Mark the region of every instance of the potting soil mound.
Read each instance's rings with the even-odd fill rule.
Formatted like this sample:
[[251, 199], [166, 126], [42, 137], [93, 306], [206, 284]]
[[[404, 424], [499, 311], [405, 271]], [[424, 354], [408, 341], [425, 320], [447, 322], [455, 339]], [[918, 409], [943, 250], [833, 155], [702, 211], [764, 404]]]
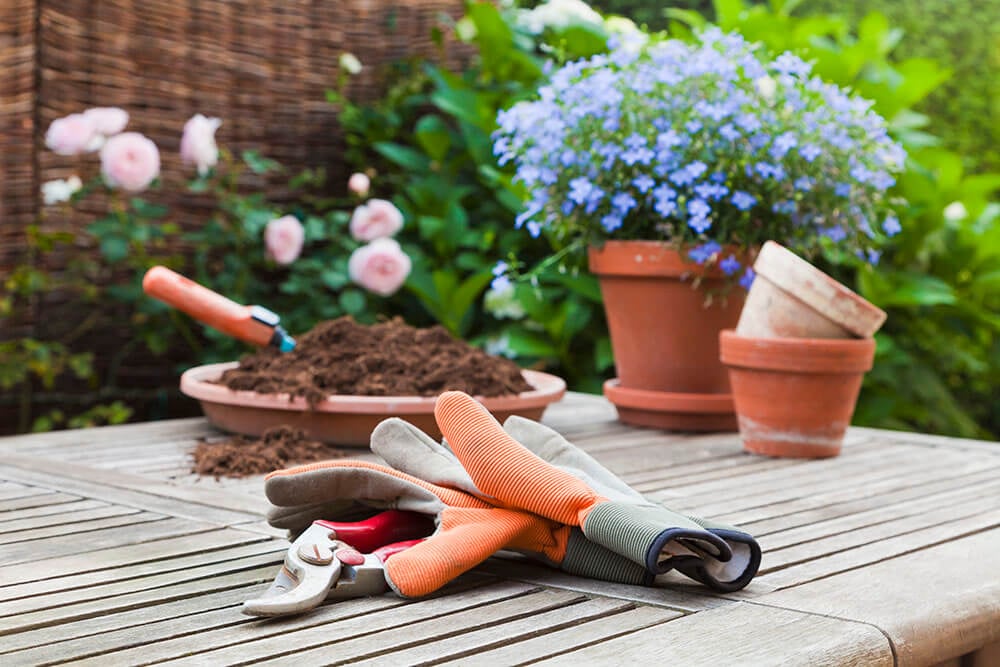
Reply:
[[218, 382], [234, 390], [247, 390], [266, 394], [287, 393], [294, 397], [301, 396], [314, 406], [332, 394], [375, 396], [436, 396], [445, 391], [458, 390], [474, 396], [488, 397], [517, 394], [533, 388], [523, 378], [520, 368], [511, 360], [491, 355], [451, 336], [444, 327], [414, 328], [398, 318], [371, 325], [361, 325], [348, 316], [321, 323], [297, 339], [295, 350], [284, 354], [269, 347], [242, 358], [237, 368], [226, 371]]
[[200, 475], [239, 477], [266, 473], [286, 467], [291, 464], [304, 463], [320, 460], [344, 457], [347, 453], [327, 444], [308, 439], [304, 430], [282, 425], [266, 430], [260, 438], [240, 435], [218, 442], [199, 441], [193, 453], [194, 462], [192, 471]]

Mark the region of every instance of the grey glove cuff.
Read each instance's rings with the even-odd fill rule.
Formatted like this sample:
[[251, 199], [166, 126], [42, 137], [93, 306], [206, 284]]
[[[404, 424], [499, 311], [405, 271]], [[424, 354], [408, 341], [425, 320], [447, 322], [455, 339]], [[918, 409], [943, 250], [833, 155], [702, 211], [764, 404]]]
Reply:
[[654, 577], [643, 567], [638, 565], [625, 557], [588, 540], [578, 528], [573, 528], [568, 539], [566, 554], [560, 566], [562, 570], [570, 574], [607, 581], [635, 585], [652, 585]]
[[693, 558], [708, 558], [724, 562], [732, 558], [732, 550], [725, 540], [684, 516], [658, 506], [640, 505], [612, 502], [606, 502], [597, 505], [587, 516], [582, 526], [584, 535], [589, 539], [627, 558], [653, 574], [661, 574], [670, 570], [678, 563]]

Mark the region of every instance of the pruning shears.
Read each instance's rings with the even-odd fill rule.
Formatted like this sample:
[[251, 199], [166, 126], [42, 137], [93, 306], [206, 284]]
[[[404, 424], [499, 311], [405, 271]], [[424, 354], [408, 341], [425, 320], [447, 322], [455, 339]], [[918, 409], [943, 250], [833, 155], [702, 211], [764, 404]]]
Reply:
[[315, 608], [325, 600], [361, 597], [380, 594], [388, 589], [384, 569], [384, 562], [392, 556], [421, 542], [435, 530], [435, 524], [430, 516], [409, 511], [389, 510], [360, 522], [338, 522], [317, 520], [296, 539], [287, 550], [283, 566], [268, 589], [261, 597], [243, 602], [243, 614], [266, 617], [302, 613]]
[[280, 317], [266, 308], [256, 305], [248, 306], [239, 304], [163, 266], [154, 266], [147, 271], [142, 282], [145, 293], [182, 311], [201, 322], [237, 339], [262, 347], [270, 345], [283, 352], [291, 351], [295, 346], [295, 341], [280, 325]]

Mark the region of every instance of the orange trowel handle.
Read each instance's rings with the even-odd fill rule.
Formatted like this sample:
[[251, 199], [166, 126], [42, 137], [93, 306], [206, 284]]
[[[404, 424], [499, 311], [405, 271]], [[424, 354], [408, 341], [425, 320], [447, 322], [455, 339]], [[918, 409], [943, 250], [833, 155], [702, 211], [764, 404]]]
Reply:
[[[146, 293], [186, 313], [195, 319], [230, 336], [258, 346], [265, 346], [271, 343], [274, 336], [277, 316], [263, 308], [241, 305], [163, 266], [154, 266], [148, 270], [143, 279], [143, 288]], [[269, 322], [265, 321], [269, 316], [273, 319]]]

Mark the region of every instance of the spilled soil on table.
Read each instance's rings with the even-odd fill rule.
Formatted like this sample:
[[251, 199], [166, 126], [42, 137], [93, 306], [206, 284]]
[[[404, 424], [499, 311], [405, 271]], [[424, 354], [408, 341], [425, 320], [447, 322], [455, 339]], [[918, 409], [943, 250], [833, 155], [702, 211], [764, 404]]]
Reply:
[[194, 461], [192, 471], [198, 474], [219, 477], [243, 477], [267, 473], [293, 465], [321, 460], [344, 457], [348, 455], [346, 451], [324, 443], [309, 439], [303, 430], [283, 425], [266, 430], [260, 438], [241, 435], [234, 436], [222, 441], [199, 441], [193, 453]]
[[[331, 395], [398, 396], [434, 397], [447, 390], [459, 390], [474, 396], [492, 397], [522, 393], [531, 390], [514, 361], [488, 354], [450, 335], [444, 327], [415, 328], [396, 318], [372, 325], [361, 325], [348, 316], [321, 323], [296, 339], [296, 348], [286, 354], [269, 347], [241, 358], [237, 368], [226, 371], [217, 382], [233, 389], [267, 394], [284, 393], [292, 397], [302, 397], [313, 407]], [[283, 425], [266, 431], [262, 437], [236, 436], [221, 442], [200, 442], [195, 450], [193, 472], [203, 475], [238, 477], [266, 473], [292, 465], [348, 455], [343, 450], [309, 439], [303, 430]]]

